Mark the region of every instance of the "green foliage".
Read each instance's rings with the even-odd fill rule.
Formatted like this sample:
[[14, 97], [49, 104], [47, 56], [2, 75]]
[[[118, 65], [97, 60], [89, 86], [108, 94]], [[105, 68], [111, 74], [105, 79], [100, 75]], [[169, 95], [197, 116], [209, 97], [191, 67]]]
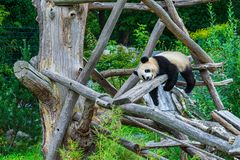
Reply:
[[30, 60], [32, 56], [30, 50], [30, 45], [27, 45], [26, 39], [23, 39], [23, 47], [20, 46], [20, 50], [22, 55], [22, 59], [26, 61], [29, 61]]
[[4, 18], [10, 14], [7, 10], [6, 12], [6, 8], [2, 5], [0, 5], [0, 26], [1, 26], [4, 19]]
[[79, 147], [78, 143], [72, 140], [68, 140], [68, 146], [65, 148], [63, 148], [59, 150], [60, 156], [62, 160], [77, 160], [82, 159], [83, 155], [83, 152]]
[[133, 33], [136, 43], [137, 48], [144, 48], [142, 47], [146, 46], [147, 43], [150, 36], [149, 32], [146, 30], [147, 25], [142, 24], [138, 24], [138, 28], [134, 30], [134, 33]]
[[[1, 151], [0, 154], [0, 159], [3, 160], [43, 160], [43, 155], [41, 153], [41, 145], [40, 143], [36, 145], [32, 145], [25, 148], [20, 151], [19, 150], [14, 152], [11, 154], [5, 156], [1, 154]], [[0, 139], [1, 141], [1, 137]]]
[[[230, 85], [222, 87], [218, 87], [217, 89], [220, 95], [220, 97], [223, 102], [225, 107], [231, 111], [236, 115], [240, 116], [240, 112], [239, 108], [240, 102], [238, 98], [240, 94], [240, 75], [239, 77], [240, 69], [240, 56], [239, 52], [240, 48], [240, 36], [236, 33], [236, 29], [239, 22], [234, 16], [233, 8], [230, 0], [228, 7], [228, 21], [226, 24], [218, 25], [213, 26], [209, 28], [198, 30], [195, 32], [190, 34], [193, 39], [198, 42], [199, 45], [212, 57], [215, 62], [224, 62], [224, 68], [220, 69], [216, 72], [213, 77], [214, 81], [220, 81], [229, 78], [233, 78], [234, 82]], [[210, 113], [215, 107], [209, 94], [208, 90], [204, 87], [195, 87], [193, 97], [197, 102], [198, 106], [200, 110], [204, 114], [206, 118], [210, 118]], [[182, 51], [186, 53], [189, 52], [186, 47], [179, 42], [177, 42], [177, 50]], [[210, 14], [211, 15], [215, 16], [215, 14], [211, 13]], [[213, 11], [210, 8], [209, 10], [211, 12]], [[198, 80], [201, 77], [197, 76]], [[214, 25], [214, 22], [210, 23]], [[214, 17], [211, 19], [215, 19]]]
[[[121, 137], [128, 140], [139, 144], [143, 146], [146, 143], [150, 141], [158, 141], [160, 140], [160, 136], [156, 133], [150, 132], [144, 129], [129, 126], [121, 125], [120, 118], [121, 120], [121, 114], [122, 114], [120, 109], [114, 109], [113, 112], [109, 111], [109, 114], [106, 115], [104, 121], [103, 127], [108, 129], [112, 133], [113, 137]], [[105, 160], [120, 160], [124, 159], [133, 160], [144, 159], [126, 149], [120, 145], [115, 142], [119, 139], [116, 139], [110, 140], [100, 133], [98, 133], [97, 150], [93, 155], [88, 158], [91, 160], [96, 160], [100, 159]], [[175, 159], [179, 159], [179, 155], [180, 151], [179, 148], [170, 148], [168, 149], [150, 150], [158, 154], [173, 160]]]

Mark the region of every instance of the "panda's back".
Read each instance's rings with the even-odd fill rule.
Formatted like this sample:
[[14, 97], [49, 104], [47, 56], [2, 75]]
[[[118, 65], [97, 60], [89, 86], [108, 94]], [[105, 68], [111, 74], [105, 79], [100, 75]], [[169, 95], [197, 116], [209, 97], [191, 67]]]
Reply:
[[160, 53], [154, 56], [161, 56], [165, 58], [171, 63], [175, 65], [176, 65], [180, 72], [183, 72], [186, 68], [186, 67], [190, 66], [190, 62], [187, 56], [181, 53], [181, 52], [166, 51], [161, 53]]

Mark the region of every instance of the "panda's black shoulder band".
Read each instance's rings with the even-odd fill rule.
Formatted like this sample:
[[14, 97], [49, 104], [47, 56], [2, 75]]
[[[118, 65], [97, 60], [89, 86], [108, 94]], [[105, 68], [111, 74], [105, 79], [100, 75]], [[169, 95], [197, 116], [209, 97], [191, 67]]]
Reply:
[[141, 62], [144, 63], [148, 62], [149, 58], [145, 56], [141, 58]]

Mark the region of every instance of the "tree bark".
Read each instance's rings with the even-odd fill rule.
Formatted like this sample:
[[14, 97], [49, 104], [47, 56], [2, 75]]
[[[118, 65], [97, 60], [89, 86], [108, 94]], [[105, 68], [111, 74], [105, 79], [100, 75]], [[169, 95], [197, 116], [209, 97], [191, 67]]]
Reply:
[[[33, 0], [33, 5], [36, 7], [38, 16], [37, 15], [37, 20], [39, 24], [40, 34], [40, 41], [38, 58], [39, 62], [38, 65], [38, 69], [41, 71], [45, 69], [49, 69], [71, 79], [76, 79], [79, 69], [83, 67], [83, 46], [85, 27], [88, 9], [88, 5], [86, 4], [81, 5], [78, 7], [59, 7], [54, 5], [51, 1], [45, 0]], [[52, 149], [49, 144], [57, 139], [51, 139], [54, 133], [55, 125], [58, 120], [63, 104], [66, 99], [67, 88], [56, 83], [53, 83], [53, 94], [56, 95], [56, 103], [47, 106], [45, 103], [40, 102], [40, 109], [42, 118], [43, 132], [43, 141], [42, 148], [45, 159], [47, 154]], [[78, 111], [83, 101], [81, 98], [75, 107], [75, 110]], [[69, 135], [65, 135], [65, 139], [69, 138]], [[47, 158], [50, 159], [56, 159], [54, 158]]]

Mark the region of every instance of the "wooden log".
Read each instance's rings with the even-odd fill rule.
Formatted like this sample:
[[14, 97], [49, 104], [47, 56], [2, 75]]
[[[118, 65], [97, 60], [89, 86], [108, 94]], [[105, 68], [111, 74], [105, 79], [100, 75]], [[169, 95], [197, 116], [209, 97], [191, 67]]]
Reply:
[[224, 109], [224, 106], [218, 94], [211, 77], [210, 76], [207, 70], [201, 70], [200, 73], [204, 82], [205, 82], [206, 85], [207, 83], [207, 87], [215, 104], [217, 106], [217, 110], [221, 110]]
[[[135, 69], [136, 68], [131, 68], [129, 69], [113, 69], [102, 71], [99, 73], [105, 78], [116, 76], [127, 76], [132, 74]], [[202, 70], [212, 68], [218, 68], [222, 67], [224, 63], [222, 62], [220, 63], [212, 63], [200, 64], [192, 65], [192, 69], [195, 70]]]
[[158, 77], [157, 77], [150, 81], [144, 81], [144, 82], [137, 85], [133, 88], [120, 96], [114, 99], [113, 104], [119, 105], [122, 104], [130, 103], [134, 102], [139, 99], [143, 97], [146, 93], [148, 93], [165, 81], [167, 80], [167, 75], [163, 75]]
[[[85, 31], [85, 27], [88, 10], [88, 5], [86, 4], [79, 5], [76, 7], [71, 6], [65, 7], [64, 6], [60, 7], [56, 6], [52, 2], [44, 0], [32, 0], [33, 4], [37, 10], [37, 20], [39, 24], [39, 40], [38, 69], [40, 72], [47, 68], [71, 79], [75, 79], [77, 77], [79, 68], [83, 67], [82, 59], [83, 55], [83, 46]], [[54, 134], [55, 125], [59, 118], [60, 113], [62, 109], [63, 104], [66, 98], [67, 88], [58, 84], [53, 82], [53, 92], [56, 96], [57, 100], [56, 99], [57, 103], [55, 103], [49, 107], [42, 103], [40, 103], [40, 108], [42, 127], [43, 135], [42, 152], [43, 150], [44, 159], [48, 159], [47, 155], [51, 148], [49, 144], [54, 142], [52, 138]], [[73, 107], [75, 108], [74, 112], [82, 108], [83, 99], [80, 96], [78, 103]], [[70, 132], [65, 133], [64, 140], [68, 140]], [[55, 158], [48, 158], [52, 160]], [[74, 130], [71, 131], [75, 132]], [[72, 110], [71, 113], [72, 116]]]
[[[143, 54], [145, 56], [151, 56], [152, 53], [157, 43], [157, 42], [162, 34], [164, 29], [165, 29], [165, 25], [159, 20], [158, 20], [154, 27], [154, 28], [149, 39]], [[132, 74], [128, 79], [122, 86], [119, 90], [114, 97], [115, 98], [121, 95], [125, 92], [130, 89], [134, 86], [136, 85], [139, 80], [139, 79], [136, 75]]]
[[[214, 2], [218, 1], [216, 0], [174, 0], [174, 6], [177, 7], [186, 7], [200, 4]], [[113, 8], [114, 4], [113, 2], [92, 2], [94, 3], [89, 3], [89, 9], [92, 10], [111, 10]], [[124, 9], [134, 10], [143, 11], [151, 11], [147, 6], [142, 3], [126, 3], [124, 7]], [[166, 4], [164, 2], [158, 1], [157, 3], [163, 7], [164, 8], [166, 8]]]
[[186, 146], [182, 144], [185, 143], [186, 143], [199, 147], [201, 147], [201, 143], [197, 142], [197, 141], [181, 140], [179, 140], [184, 143], [181, 143], [175, 141], [171, 139], [165, 138], [167, 139], [164, 139], [159, 142], [155, 142], [151, 141], [147, 143], [146, 144], [143, 148], [149, 149], [160, 148], [176, 147], [178, 146], [179, 147], [186, 147]]
[[[117, 93], [117, 89], [110, 83], [106, 80], [104, 76], [95, 69], [94, 69], [92, 73], [92, 77], [94, 81], [95, 81], [102, 86], [105, 91], [109, 94], [113, 96]], [[84, 65], [86, 65], [87, 61], [84, 57], [83, 59], [84, 61]]]
[[41, 102], [42, 103], [48, 106], [50, 106], [56, 103], [56, 98], [53, 92], [53, 87], [51, 82], [47, 77], [43, 75], [34, 68], [27, 62], [23, 61], [17, 61], [14, 65], [14, 73], [15, 75], [23, 85], [27, 87], [29, 90], [33, 92], [33, 93]]
[[219, 115], [218, 112], [214, 111], [211, 113], [211, 115], [213, 119], [221, 124], [230, 131], [236, 135], [240, 135], [240, 131], [238, 130], [231, 124]]
[[201, 70], [213, 68], [219, 68], [223, 67], [224, 63], [222, 62], [220, 63], [212, 63], [198, 64], [193, 65], [192, 68], [195, 70]]
[[101, 71], [100, 74], [105, 78], [116, 76], [127, 76], [132, 74], [134, 70], [135, 69], [109, 69], [111, 70]]
[[[202, 63], [213, 63], [213, 61], [201, 47], [188, 36], [173, 22], [164, 9], [153, 0], [142, 0], [142, 2], [150, 8], [160, 17], [162, 21], [171, 32], [188, 47], [192, 52], [199, 60]], [[214, 71], [212, 68], [211, 71]]]
[[[213, 82], [213, 85], [216, 87], [220, 86], [224, 86], [228, 85], [233, 82], [233, 79], [228, 79], [221, 81], [217, 82]], [[201, 81], [197, 81], [195, 85], [196, 86], [205, 86], [208, 85], [204, 83], [206, 82]], [[177, 84], [175, 85], [180, 86], [186, 86], [187, 85], [186, 82], [182, 81], [177, 81]]]
[[234, 115], [230, 112], [226, 110], [221, 110], [223, 111], [215, 111], [216, 113], [226, 120], [231, 124], [237, 129], [240, 130], [240, 119]]
[[234, 142], [233, 144], [233, 148], [229, 151], [229, 154], [234, 155], [239, 158], [240, 156], [240, 136], [237, 136], [237, 137]]
[[112, 1], [110, 0], [53, 0], [53, 2], [57, 5], [71, 5], [83, 3], [98, 2], [103, 2]]
[[110, 107], [110, 106], [112, 99], [109, 97], [108, 99], [106, 94], [101, 94], [89, 88], [88, 87], [81, 84], [76, 81], [70, 79], [66, 77], [59, 75], [58, 73], [47, 70], [44, 70], [42, 73], [46, 76], [53, 80], [54, 81], [61, 84], [62, 85], [70, 89], [84, 97], [88, 99], [93, 101], [94, 102], [99, 98], [106, 102], [105, 105], [105, 107]]
[[178, 14], [176, 9], [172, 0], [165, 0], [165, 1], [167, 8], [168, 12], [173, 20], [179, 28], [187, 34], [187, 36], [189, 36], [188, 32], [182, 20]]
[[[104, 48], [106, 47], [107, 43], [121, 13], [125, 3], [126, 3], [126, 0], [118, 0], [107, 21], [101, 33], [98, 41], [92, 55], [89, 60], [89, 61], [85, 66], [77, 79], [80, 83], [85, 84], [86, 84], [100, 57], [103, 52]], [[57, 154], [57, 150], [61, 143], [63, 138], [72, 115], [73, 108], [77, 101], [79, 97], [79, 95], [72, 91], [69, 91], [67, 95], [59, 117], [59, 121], [56, 124], [56, 126], [54, 130], [54, 133], [51, 139], [49, 146], [48, 145], [49, 150], [47, 155], [47, 159], [50, 160], [55, 159]], [[89, 114], [84, 112], [82, 112], [84, 118], [85, 114]]]
[[[186, 142], [180, 140], [168, 135], [169, 134], [166, 134], [150, 127], [140, 123], [141, 122], [138, 122], [130, 117], [126, 116], [125, 117], [131, 120], [137, 122], [135, 123], [139, 123], [139, 125], [141, 125], [146, 128], [148, 128], [148, 129], [153, 131], [167, 138], [169, 138], [177, 142], [182, 143], [182, 144], [188, 146], [186, 147], [190, 147], [194, 149], [207, 155], [208, 156], [219, 159], [224, 160], [224, 159], [220, 157], [206, 151], [196, 147], [188, 143], [184, 143]], [[152, 116], [156, 116], [154, 115], [152, 114]], [[222, 141], [224, 140], [218, 139]], [[199, 131], [201, 131], [200, 129]], [[229, 147], [231, 147], [230, 145]], [[226, 142], [225, 143], [226, 145]]]
[[194, 140], [198, 141], [204, 144], [215, 147], [219, 150], [226, 152], [232, 147], [229, 143], [215, 136], [211, 135], [196, 128], [177, 119], [171, 114], [166, 112], [158, 111], [153, 111], [155, 110], [140, 105], [134, 104], [127, 104], [119, 107], [123, 109], [124, 113], [128, 114], [128, 113], [144, 115], [145, 117], [153, 120], [157, 122], [165, 125], [172, 129], [177, 130], [175, 131], [181, 132], [185, 134]]
[[92, 121], [91, 126], [96, 132], [96, 134], [99, 134], [99, 132], [104, 135], [108, 138], [121, 145], [127, 149], [145, 158], [150, 158], [164, 160], [168, 160], [165, 158], [160, 156], [153, 153], [146, 149], [142, 150], [139, 144], [134, 143], [122, 138], [119, 138], [115, 136], [113, 136], [111, 132], [105, 129], [97, 124], [93, 122]]

